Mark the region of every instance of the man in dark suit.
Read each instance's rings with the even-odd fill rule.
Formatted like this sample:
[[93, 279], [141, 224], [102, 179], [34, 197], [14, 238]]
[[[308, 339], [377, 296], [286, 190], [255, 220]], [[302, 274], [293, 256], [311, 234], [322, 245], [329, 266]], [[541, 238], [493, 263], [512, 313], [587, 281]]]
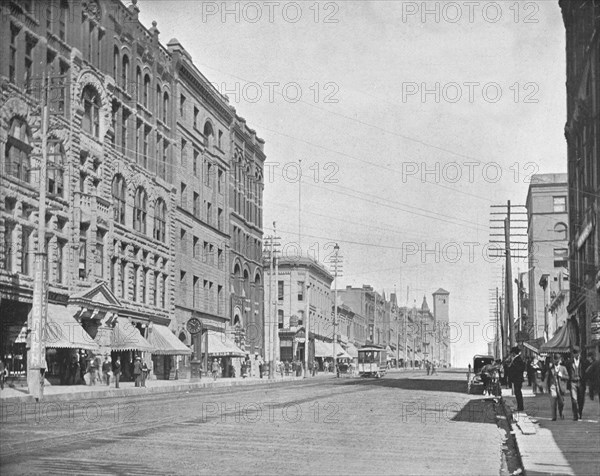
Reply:
[[517, 403], [517, 411], [524, 411], [523, 397], [522, 392], [523, 376], [526, 366], [521, 356], [521, 351], [519, 347], [516, 346], [511, 349], [511, 360], [508, 369], [508, 374], [510, 381], [513, 385], [514, 393]]
[[590, 363], [581, 359], [579, 346], [574, 346], [571, 352], [571, 356], [566, 365], [569, 378], [569, 383], [568, 385], [570, 392], [573, 416], [573, 420], [576, 421], [582, 418], [582, 412], [585, 400], [585, 392], [586, 388], [585, 381], [585, 372]]

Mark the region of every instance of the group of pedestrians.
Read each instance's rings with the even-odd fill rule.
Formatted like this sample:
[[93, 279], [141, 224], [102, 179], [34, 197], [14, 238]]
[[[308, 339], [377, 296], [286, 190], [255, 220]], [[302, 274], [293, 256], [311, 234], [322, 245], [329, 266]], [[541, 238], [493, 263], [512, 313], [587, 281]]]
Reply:
[[437, 374], [436, 370], [437, 366], [435, 362], [434, 361], [430, 362], [431, 361], [426, 361], [425, 363], [425, 367], [427, 374], [428, 375], [432, 375]]
[[571, 403], [572, 419], [576, 421], [582, 420], [585, 401], [586, 388], [589, 388], [589, 394], [591, 399], [600, 392], [600, 361], [595, 360], [594, 353], [590, 351], [585, 358], [581, 357], [579, 346], [574, 346], [569, 354], [563, 354], [555, 353], [548, 356], [542, 365], [538, 358], [526, 363], [522, 358], [519, 347], [512, 347], [511, 356], [507, 362], [507, 371], [508, 382], [512, 387], [517, 403], [517, 411], [524, 411], [522, 388], [525, 373], [527, 376], [529, 385], [533, 388], [534, 393], [548, 393], [551, 407], [552, 420], [564, 419], [563, 411], [565, 403], [565, 397], [569, 395]]

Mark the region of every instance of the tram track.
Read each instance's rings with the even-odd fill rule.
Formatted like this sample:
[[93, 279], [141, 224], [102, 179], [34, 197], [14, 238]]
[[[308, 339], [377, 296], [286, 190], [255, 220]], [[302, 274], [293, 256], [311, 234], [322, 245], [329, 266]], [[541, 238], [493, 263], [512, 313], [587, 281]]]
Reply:
[[[239, 410], [232, 408], [226, 411], [221, 411], [216, 415], [205, 415], [190, 418], [189, 414], [181, 416], [174, 415], [148, 420], [110, 424], [97, 428], [70, 432], [66, 434], [48, 436], [4, 445], [0, 448], [0, 459], [1, 463], [15, 462], [21, 459], [27, 459], [28, 455], [34, 454], [38, 457], [47, 456], [63, 451], [89, 448], [92, 443], [96, 446], [111, 443], [118, 439], [139, 438], [147, 434], [173, 426], [192, 426], [209, 423], [221, 419], [239, 416]], [[375, 386], [353, 386], [353, 391], [348, 388], [347, 382], [333, 381], [324, 386], [322, 382], [303, 383], [302, 388], [319, 387], [323, 391], [308, 398], [299, 399], [289, 398], [284, 394], [294, 390], [293, 385], [277, 388], [281, 392], [278, 397], [279, 402], [269, 402], [272, 409], [280, 409], [293, 405], [301, 405], [325, 399], [332, 400], [345, 394], [375, 391]], [[191, 401], [214, 397], [230, 397], [230, 401], [237, 396], [246, 397], [256, 393], [264, 394], [266, 386], [254, 387], [239, 388], [234, 392], [215, 391], [210, 393], [191, 393], [171, 395], [166, 400], [163, 395], [147, 396], [135, 402], [144, 406], [146, 411], [160, 399], [162, 406], [177, 404], [171, 410], [176, 413], [189, 410]], [[102, 402], [101, 408], [110, 408], [117, 396]], [[338, 391], [332, 392], [331, 385], [347, 383]], [[14, 420], [12, 425], [20, 423]]]

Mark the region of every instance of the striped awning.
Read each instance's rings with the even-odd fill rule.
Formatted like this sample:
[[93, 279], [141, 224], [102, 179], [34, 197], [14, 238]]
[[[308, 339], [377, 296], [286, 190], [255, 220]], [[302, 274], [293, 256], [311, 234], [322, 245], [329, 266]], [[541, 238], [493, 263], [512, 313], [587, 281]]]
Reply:
[[[94, 351], [98, 351], [99, 347], [92, 337], [87, 333], [81, 325], [67, 309], [67, 307], [49, 303], [47, 307], [47, 320], [43, 335], [43, 339], [44, 343], [47, 348], [59, 348], [82, 349]], [[26, 343], [27, 339], [27, 325], [24, 325], [14, 342], [18, 343]]]
[[224, 357], [228, 356], [233, 357], [243, 357], [247, 354], [241, 349], [230, 339], [223, 333], [208, 330], [208, 354], [217, 357]]
[[150, 327], [149, 332], [148, 343], [155, 348], [154, 349], [151, 354], [162, 355], [191, 355], [192, 351], [175, 336], [166, 326], [154, 324]]
[[153, 346], [143, 337], [138, 329], [126, 318], [119, 318], [116, 322], [115, 326], [110, 335], [110, 348], [114, 351], [131, 351], [129, 350], [146, 351], [151, 352], [155, 350]]

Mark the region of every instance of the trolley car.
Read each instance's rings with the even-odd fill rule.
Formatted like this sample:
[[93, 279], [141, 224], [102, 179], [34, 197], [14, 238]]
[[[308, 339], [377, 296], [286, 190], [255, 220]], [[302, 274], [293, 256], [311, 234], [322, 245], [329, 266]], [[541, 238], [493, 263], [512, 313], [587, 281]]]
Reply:
[[384, 346], [371, 345], [358, 349], [358, 374], [362, 377], [373, 377], [380, 378], [386, 373], [387, 367], [387, 352]]

